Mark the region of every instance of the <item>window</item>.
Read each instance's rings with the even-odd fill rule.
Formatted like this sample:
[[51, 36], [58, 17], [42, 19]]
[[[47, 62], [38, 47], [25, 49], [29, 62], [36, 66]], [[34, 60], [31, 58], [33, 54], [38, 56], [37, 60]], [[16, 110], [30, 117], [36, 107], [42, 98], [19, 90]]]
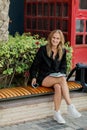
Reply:
[[85, 38], [85, 42], [87, 45], [87, 34]]
[[62, 7], [61, 3], [57, 2], [59, 3], [56, 3], [56, 16], [62, 16], [61, 5]]
[[29, 19], [27, 19], [27, 28], [31, 28], [31, 20]]
[[33, 18], [31, 22], [32, 22], [32, 29], [36, 30], [37, 28], [37, 19]]
[[83, 19], [77, 19], [76, 22], [76, 44], [79, 45], [83, 44], [87, 44], [87, 20]]
[[42, 4], [40, 2], [38, 5], [38, 16], [42, 16]]
[[81, 9], [87, 9], [87, 0], [80, 0], [79, 7]]
[[31, 4], [27, 4], [27, 15], [31, 15]]
[[62, 30], [65, 32], [69, 31], [67, 30], [68, 28], [67, 29], [68, 25], [68, 24], [67, 20], [63, 20], [62, 25]]
[[68, 5], [68, 1], [64, 2], [62, 2], [59, 0], [57, 0], [57, 2], [53, 0], [52, 2], [52, 0], [49, 2], [45, 0], [46, 1], [38, 0], [25, 0], [25, 18], [24, 16], [25, 24], [25, 32], [27, 31], [28, 33], [28, 31], [32, 33], [36, 33], [35, 32], [39, 34], [39, 35], [43, 35], [46, 36], [49, 32], [50, 31], [54, 30], [55, 29], [62, 29], [62, 31], [63, 31], [66, 38], [67, 38], [68, 34], [68, 20], [69, 22], [68, 10], [69, 6]]
[[31, 14], [32, 16], [36, 16], [36, 11], [37, 13], [36, 8], [36, 4], [32, 4], [31, 7], [32, 13]]
[[44, 6], [43, 11], [44, 9], [43, 14], [45, 16], [49, 16], [49, 7], [48, 3], [44, 3], [43, 8]]
[[54, 3], [50, 3], [49, 8], [50, 6], [50, 13], [49, 11], [50, 15], [50, 16], [54, 16], [55, 14], [55, 7]]
[[76, 38], [76, 44], [78, 44], [78, 45], [83, 43], [83, 35], [77, 35]]
[[87, 31], [87, 19], [86, 21], [86, 33]]
[[68, 16], [68, 3], [64, 3], [63, 6], [63, 16]]
[[83, 20], [76, 20], [76, 32], [83, 32], [83, 28], [84, 24], [83, 25]]

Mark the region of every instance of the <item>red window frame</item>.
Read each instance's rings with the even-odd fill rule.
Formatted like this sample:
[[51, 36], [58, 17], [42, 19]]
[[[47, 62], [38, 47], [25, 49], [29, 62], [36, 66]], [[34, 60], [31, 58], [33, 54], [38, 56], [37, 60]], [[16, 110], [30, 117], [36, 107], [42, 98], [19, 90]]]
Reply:
[[[76, 0], [76, 1], [75, 5], [76, 3], [75, 11], [75, 16], [76, 14], [75, 19], [75, 23], [77, 19], [78, 20], [83, 20], [84, 26], [83, 27], [83, 31], [81, 32], [76, 32], [75, 30], [75, 39], [76, 41], [76, 36], [83, 36], [83, 39], [81, 44], [76, 44], [76, 43], [75, 41], [75, 46], [82, 47], [83, 47], [87, 46], [86, 40], [85, 40], [87, 36], [87, 31], [86, 30], [87, 26], [86, 28], [87, 24], [86, 25], [87, 17], [87, 10], [85, 9], [80, 9], [79, 7], [80, 1], [78, 0]], [[75, 29], [76, 31], [76, 27], [75, 25]]]

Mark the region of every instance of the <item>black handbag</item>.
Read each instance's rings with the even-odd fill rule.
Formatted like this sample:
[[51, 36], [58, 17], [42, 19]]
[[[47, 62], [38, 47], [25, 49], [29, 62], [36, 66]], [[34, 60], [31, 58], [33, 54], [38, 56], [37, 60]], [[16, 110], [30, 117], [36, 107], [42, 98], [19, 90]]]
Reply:
[[83, 92], [87, 92], [87, 65], [81, 63], [77, 63], [76, 65], [71, 71], [67, 77], [67, 82], [75, 71], [75, 81], [79, 83], [83, 86], [82, 90]]

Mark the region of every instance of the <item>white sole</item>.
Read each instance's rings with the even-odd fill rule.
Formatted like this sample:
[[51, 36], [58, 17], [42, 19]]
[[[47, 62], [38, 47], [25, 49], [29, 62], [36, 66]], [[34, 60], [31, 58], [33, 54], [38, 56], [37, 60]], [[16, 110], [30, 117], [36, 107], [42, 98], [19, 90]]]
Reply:
[[58, 120], [54, 117], [52, 118], [56, 121], [57, 121], [58, 124], [65, 124], [67, 122], [58, 122]]
[[69, 113], [68, 114], [68, 115], [74, 118], [80, 118], [82, 115], [77, 116], [79, 117], [76, 116], [76, 117], [72, 115]]

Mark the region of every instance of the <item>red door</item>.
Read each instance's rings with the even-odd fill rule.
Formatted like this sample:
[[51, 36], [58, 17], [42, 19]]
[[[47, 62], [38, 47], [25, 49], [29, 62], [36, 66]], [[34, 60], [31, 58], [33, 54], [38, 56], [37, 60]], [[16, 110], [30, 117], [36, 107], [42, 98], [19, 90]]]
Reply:
[[71, 35], [71, 44], [73, 48], [73, 65], [74, 65], [78, 62], [87, 64], [87, 0], [71, 0], [73, 1], [72, 4], [72, 20]]

